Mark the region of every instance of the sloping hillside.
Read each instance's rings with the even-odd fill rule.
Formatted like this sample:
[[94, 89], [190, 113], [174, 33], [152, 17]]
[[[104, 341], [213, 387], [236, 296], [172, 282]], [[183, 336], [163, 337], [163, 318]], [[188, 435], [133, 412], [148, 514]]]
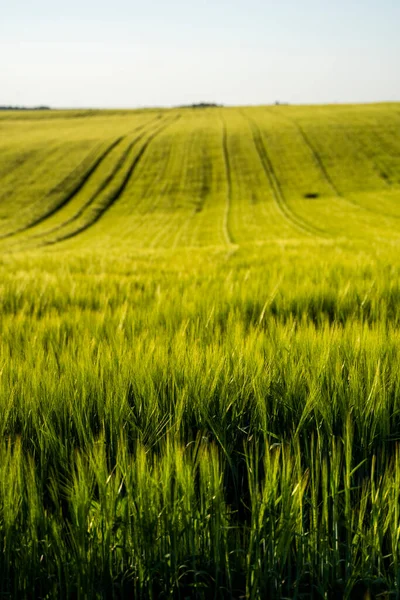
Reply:
[[118, 112], [7, 113], [0, 115], [0, 248], [10, 250], [63, 244], [110, 245], [128, 244], [136, 248], [227, 245], [309, 236], [325, 238], [346, 237], [397, 237], [400, 212], [400, 105], [390, 104], [358, 106], [224, 108]]

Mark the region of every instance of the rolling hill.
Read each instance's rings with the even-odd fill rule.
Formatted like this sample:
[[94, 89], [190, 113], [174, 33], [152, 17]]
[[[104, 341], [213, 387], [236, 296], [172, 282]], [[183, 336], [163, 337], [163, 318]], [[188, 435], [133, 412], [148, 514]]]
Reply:
[[366, 599], [400, 598], [400, 104], [354, 106], [205, 108], [131, 111], [0, 111], [0, 599], [160, 599]]
[[395, 237], [400, 213], [400, 142], [399, 138], [400, 110], [397, 104], [388, 105], [299, 107], [220, 108], [130, 112], [93, 112], [9, 113], [0, 115], [0, 174], [2, 185], [0, 200], [0, 225], [1, 247], [8, 250], [33, 248], [56, 244], [71, 247], [77, 244], [97, 245], [105, 234], [109, 245], [123, 243], [136, 248], [161, 248], [243, 244], [308, 236], [328, 238], [370, 236]]

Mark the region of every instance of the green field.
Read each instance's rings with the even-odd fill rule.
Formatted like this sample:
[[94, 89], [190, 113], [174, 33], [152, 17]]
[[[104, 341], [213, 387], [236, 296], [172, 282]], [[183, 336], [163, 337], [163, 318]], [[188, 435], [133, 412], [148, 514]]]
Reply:
[[272, 107], [112, 111], [2, 112], [0, 118], [0, 599], [272, 599], [400, 598], [400, 103], [356, 106]]

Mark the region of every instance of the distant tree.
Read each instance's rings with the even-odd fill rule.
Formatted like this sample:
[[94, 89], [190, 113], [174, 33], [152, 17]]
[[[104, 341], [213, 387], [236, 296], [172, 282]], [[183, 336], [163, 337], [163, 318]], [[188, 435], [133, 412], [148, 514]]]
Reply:
[[46, 106], [29, 107], [21, 106], [0, 106], [0, 110], [11, 110], [16, 111], [35, 110], [51, 110], [50, 107]]
[[211, 108], [222, 107], [223, 105], [222, 104], [203, 102], [199, 102], [201, 103], [195, 103], [188, 105], [182, 105], [177, 108], [191, 108], [198, 109]]

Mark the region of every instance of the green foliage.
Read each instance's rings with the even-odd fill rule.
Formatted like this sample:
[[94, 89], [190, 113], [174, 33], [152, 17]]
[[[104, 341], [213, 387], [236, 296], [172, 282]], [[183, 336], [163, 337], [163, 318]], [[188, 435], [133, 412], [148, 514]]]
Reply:
[[[2, 182], [22, 180], [11, 198], [4, 198], [0, 270], [0, 598], [368, 598], [400, 597], [400, 312], [400, 268], [397, 226], [400, 170], [397, 105], [353, 107], [223, 109], [145, 112], [0, 116], [0, 127], [11, 132], [0, 165]], [[74, 150], [48, 178], [43, 176], [51, 162], [26, 162], [39, 181], [27, 200], [24, 196], [24, 168], [17, 158], [53, 137]]]

